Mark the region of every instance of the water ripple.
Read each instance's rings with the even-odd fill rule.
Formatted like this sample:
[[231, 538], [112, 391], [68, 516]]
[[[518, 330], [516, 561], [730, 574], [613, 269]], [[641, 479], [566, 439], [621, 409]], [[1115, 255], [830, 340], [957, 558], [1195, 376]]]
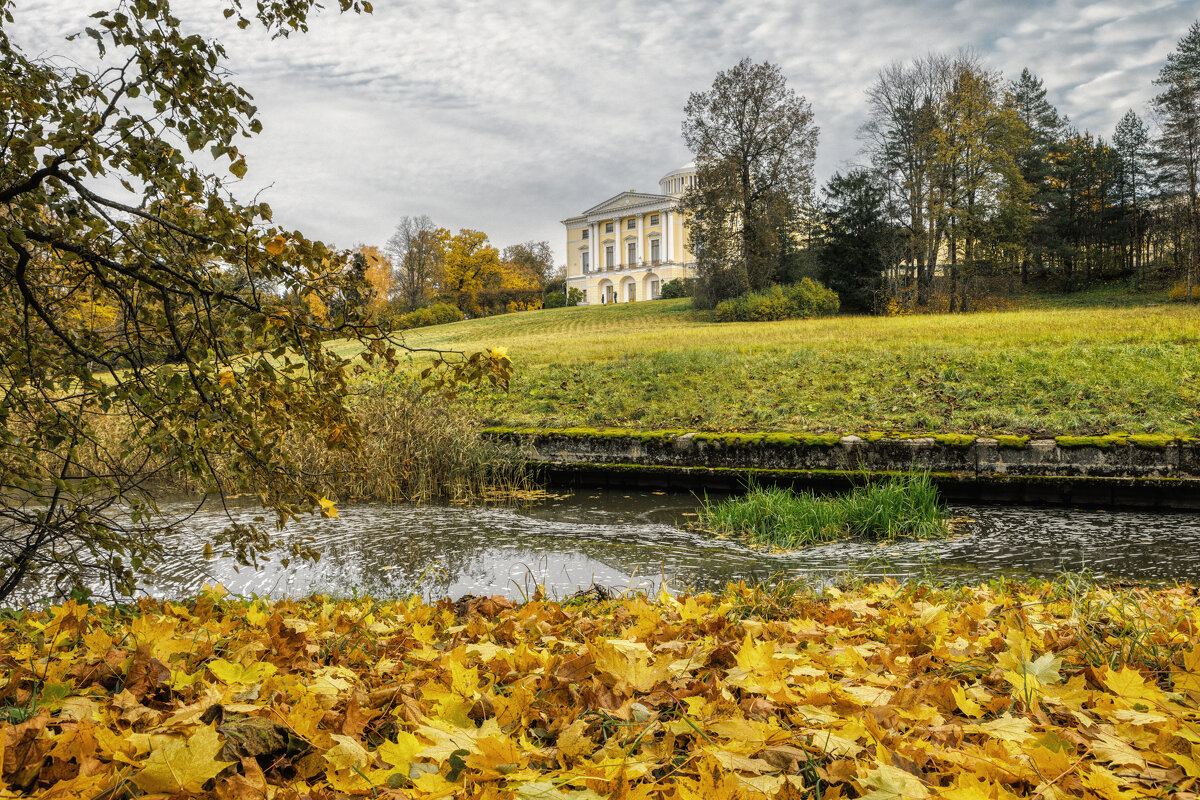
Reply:
[[[972, 518], [963, 535], [947, 540], [878, 545], [853, 541], [831, 543], [788, 553], [767, 553], [682, 528], [698, 504], [693, 496], [649, 493], [585, 492], [524, 509], [354, 504], [341, 509], [341, 518], [301, 520], [289, 529], [292, 535], [311, 537], [323, 556], [318, 564], [269, 565], [258, 571], [236, 570], [230, 559], [204, 560], [195, 555], [197, 537], [226, 524], [222, 513], [201, 511], [169, 545], [170, 552], [149, 592], [158, 595], [185, 595], [218, 580], [233, 592], [278, 596], [357, 593], [385, 597], [419, 594], [430, 597], [499, 593], [520, 598], [543, 584], [551, 596], [560, 596], [593, 583], [653, 591], [664, 582], [671, 588], [718, 589], [730, 581], [772, 580], [783, 576], [824, 581], [849, 571], [868, 577], [935, 577], [973, 582], [999, 577], [1051, 577], [1066, 571], [1088, 571], [1100, 578], [1143, 582], [1200, 581], [1200, 516], [995, 506], [959, 507], [952, 511]], [[234, 516], [247, 522], [256, 512], [245, 509]]]
[[[961, 535], [951, 539], [878, 545], [859, 541], [836, 542], [786, 553], [765, 552], [689, 530], [684, 526], [699, 504], [693, 495], [594, 491], [555, 498], [535, 507], [518, 509], [360, 504], [341, 507], [339, 519], [305, 518], [289, 525], [288, 536], [307, 537], [323, 555], [318, 563], [268, 563], [258, 570], [239, 568], [228, 556], [204, 560], [200, 543], [229, 523], [224, 511], [205, 508], [190, 516], [166, 543], [167, 554], [145, 591], [155, 596], [178, 597], [196, 593], [203, 585], [220, 582], [235, 593], [291, 598], [311, 594], [438, 597], [500, 593], [512, 597], [527, 597], [540, 585], [554, 598], [593, 584], [654, 592], [660, 587], [717, 590], [732, 581], [773, 581], [783, 577], [825, 581], [850, 572], [864, 577], [925, 577], [974, 582], [1000, 577], [1053, 577], [1065, 571], [1087, 571], [1099, 578], [1148, 583], [1183, 581], [1200, 583], [1200, 515], [990, 506], [957, 507], [952, 512], [972, 518]], [[231, 511], [235, 521], [251, 522], [263, 512], [245, 506]], [[180, 504], [174, 510], [185, 516], [190, 509]], [[39, 596], [32, 588], [25, 599]]]

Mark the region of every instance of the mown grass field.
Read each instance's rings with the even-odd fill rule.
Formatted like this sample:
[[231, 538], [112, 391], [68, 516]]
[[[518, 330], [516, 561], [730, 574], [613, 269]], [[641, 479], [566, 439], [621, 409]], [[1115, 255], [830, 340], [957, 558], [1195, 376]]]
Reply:
[[481, 389], [465, 399], [485, 424], [545, 426], [623, 426], [660, 429], [752, 430], [1058, 433], [1151, 432], [1200, 435], [1200, 315], [1196, 308], [1132, 298], [1099, 296], [1094, 306], [1077, 297], [1060, 302], [1041, 300], [1015, 311], [887, 318], [858, 316], [762, 323], [715, 323], [683, 299], [527, 312], [408, 331], [404, 337], [409, 346], [472, 350], [504, 346], [515, 364], [516, 376], [508, 393]]

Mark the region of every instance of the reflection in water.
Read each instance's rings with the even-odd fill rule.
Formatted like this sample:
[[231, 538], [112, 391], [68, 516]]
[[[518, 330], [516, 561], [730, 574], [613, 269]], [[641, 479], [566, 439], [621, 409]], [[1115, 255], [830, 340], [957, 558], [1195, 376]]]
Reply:
[[[862, 542], [839, 542], [786, 553], [767, 553], [679, 528], [699, 503], [691, 495], [611, 492], [583, 492], [524, 509], [421, 506], [352, 505], [341, 508], [338, 520], [308, 519], [288, 526], [291, 534], [312, 537], [323, 558], [318, 564], [270, 564], [258, 571], [236, 568], [230, 559], [204, 560], [198, 553], [203, 535], [227, 524], [221, 512], [200, 511], [168, 545], [171, 554], [148, 590], [153, 595], [182, 596], [219, 581], [235, 593], [293, 597], [316, 593], [389, 597], [419, 594], [429, 597], [500, 593], [513, 597], [528, 596], [539, 583], [557, 598], [595, 582], [609, 586], [654, 591], [664, 581], [669, 588], [718, 589], [733, 580], [770, 580], [784, 576], [826, 580], [850, 571], [868, 578], [932, 575], [954, 580], [980, 581], [999, 576], [1050, 577], [1065, 571], [1087, 570], [1099, 578], [1145, 582], [1200, 581], [1200, 515], [1085, 511], [1016, 507], [968, 507], [952, 509], [975, 520], [955, 539], [879, 546]], [[249, 509], [234, 513], [247, 522], [260, 512]]]

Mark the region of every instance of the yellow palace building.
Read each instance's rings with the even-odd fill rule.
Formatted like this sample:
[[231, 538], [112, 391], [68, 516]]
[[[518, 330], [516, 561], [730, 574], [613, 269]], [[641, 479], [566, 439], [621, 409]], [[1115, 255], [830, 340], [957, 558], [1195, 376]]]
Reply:
[[665, 175], [659, 182], [660, 193], [623, 192], [575, 216], [561, 221], [566, 229], [567, 257], [567, 286], [583, 291], [582, 304], [588, 305], [654, 299], [660, 296], [662, 285], [670, 280], [695, 277], [694, 259], [688, 249], [687, 228], [679, 208], [679, 197], [696, 181], [694, 162]]

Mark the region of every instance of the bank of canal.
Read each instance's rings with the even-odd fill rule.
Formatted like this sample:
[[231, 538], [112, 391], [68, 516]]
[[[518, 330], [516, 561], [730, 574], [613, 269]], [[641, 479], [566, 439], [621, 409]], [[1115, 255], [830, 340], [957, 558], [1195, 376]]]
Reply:
[[860, 481], [862, 476], [917, 471], [929, 473], [947, 498], [962, 502], [993, 502], [1200, 510], [1200, 439], [1143, 434], [1041, 437], [952, 434], [908, 435], [883, 433], [839, 434], [686, 432], [677, 430], [489, 428], [485, 435], [515, 445], [545, 481], [558, 485], [696, 490], [740, 491], [751, 481], [838, 491]]

